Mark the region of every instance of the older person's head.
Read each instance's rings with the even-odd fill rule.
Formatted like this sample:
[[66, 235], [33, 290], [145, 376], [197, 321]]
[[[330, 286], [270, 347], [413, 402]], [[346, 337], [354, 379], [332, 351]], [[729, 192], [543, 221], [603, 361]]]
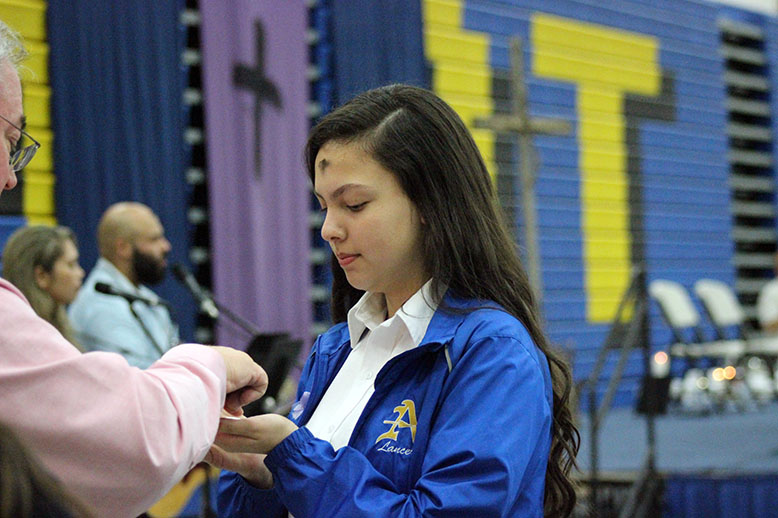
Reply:
[[161, 282], [164, 277], [167, 265], [166, 258], [171, 249], [171, 245], [164, 235], [164, 229], [159, 219], [150, 208], [143, 204], [135, 202], [121, 202], [113, 205], [106, 210], [99, 223], [97, 239], [100, 255], [109, 261], [133, 283], [151, 285]]
[[17, 183], [16, 174], [20, 168], [11, 164], [12, 158], [20, 148], [25, 121], [22, 103], [22, 90], [17, 68], [21, 62], [27, 55], [19, 35], [0, 20], [0, 192], [14, 188]]
[[84, 272], [77, 261], [79, 257], [75, 237], [72, 231], [66, 227], [28, 226], [19, 229], [12, 234], [5, 246], [2, 257], [3, 265], [2, 276], [17, 286], [27, 298], [37, 314], [48, 321], [72, 342], [74, 341], [64, 307], [73, 301], [82, 283]]

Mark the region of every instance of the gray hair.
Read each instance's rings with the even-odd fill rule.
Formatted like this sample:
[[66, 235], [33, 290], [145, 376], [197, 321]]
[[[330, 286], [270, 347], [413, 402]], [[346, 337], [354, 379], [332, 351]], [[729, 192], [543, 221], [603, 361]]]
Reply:
[[24, 46], [22, 39], [19, 33], [15, 31], [0, 19], [0, 63], [7, 59], [16, 69], [22, 61], [27, 58], [28, 53]]

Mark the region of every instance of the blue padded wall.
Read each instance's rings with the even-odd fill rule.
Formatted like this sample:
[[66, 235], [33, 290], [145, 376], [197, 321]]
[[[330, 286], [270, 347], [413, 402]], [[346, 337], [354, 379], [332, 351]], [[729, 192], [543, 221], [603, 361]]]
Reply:
[[[615, 308], [628, 283], [632, 264], [643, 264], [650, 279], [669, 278], [690, 288], [702, 276], [735, 285], [729, 179], [726, 95], [718, 18], [743, 13], [704, 1], [672, 0], [423, 0], [425, 51], [432, 67], [432, 87], [458, 111], [472, 128], [473, 119], [508, 110], [509, 37], [518, 36], [523, 40], [525, 82], [528, 86], [530, 115], [568, 120], [573, 127], [571, 135], [533, 137], [537, 158], [536, 200], [545, 318], [552, 341], [569, 352], [574, 361], [574, 377], [579, 380], [587, 376], [604, 341]], [[510, 173], [517, 155], [515, 138], [472, 129], [493, 174]], [[629, 364], [615, 403], [632, 404], [642, 371], [641, 359], [636, 353]], [[765, 30], [774, 86], [776, 82], [776, 20], [748, 13]], [[671, 336], [653, 304], [650, 313], [650, 340], [655, 347], [667, 344]], [[515, 218], [521, 228], [521, 213]]]

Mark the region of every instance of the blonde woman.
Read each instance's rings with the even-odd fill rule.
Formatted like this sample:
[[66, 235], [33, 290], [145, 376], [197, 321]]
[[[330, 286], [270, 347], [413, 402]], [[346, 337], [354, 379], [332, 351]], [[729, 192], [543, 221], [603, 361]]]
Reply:
[[62, 333], [65, 338], [80, 349], [82, 349], [75, 337], [66, 314], [66, 306], [72, 302], [76, 295], [84, 277], [84, 271], [78, 263], [79, 256], [73, 232], [68, 227], [28, 226], [19, 229], [13, 233], [7, 242], [2, 255], [3, 270], [1, 275], [21, 290], [37, 314], [49, 322]]

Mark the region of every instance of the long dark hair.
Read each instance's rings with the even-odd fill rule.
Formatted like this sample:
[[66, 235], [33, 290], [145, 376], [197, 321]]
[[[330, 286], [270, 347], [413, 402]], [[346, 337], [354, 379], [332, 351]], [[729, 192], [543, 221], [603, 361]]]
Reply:
[[[309, 175], [313, 181], [315, 158], [326, 142], [357, 143], [376, 161], [394, 174], [424, 221], [423, 252], [425, 270], [433, 279], [433, 293], [440, 294], [447, 286], [454, 295], [465, 298], [496, 302], [524, 324], [537, 346], [548, 357], [553, 387], [553, 410], [552, 443], [546, 476], [545, 495], [545, 516], [569, 516], [575, 504], [575, 490], [568, 474], [574, 465], [580, 439], [569, 406], [572, 382], [568, 365], [550, 346], [541, 328], [535, 299], [495, 195], [492, 181], [472, 136], [456, 112], [430, 91], [406, 85], [391, 85], [363, 93], [324, 117], [312, 130], [306, 146], [306, 158]], [[332, 314], [334, 322], [344, 321], [348, 311], [362, 293], [349, 285], [341, 268], [333, 261]]]

